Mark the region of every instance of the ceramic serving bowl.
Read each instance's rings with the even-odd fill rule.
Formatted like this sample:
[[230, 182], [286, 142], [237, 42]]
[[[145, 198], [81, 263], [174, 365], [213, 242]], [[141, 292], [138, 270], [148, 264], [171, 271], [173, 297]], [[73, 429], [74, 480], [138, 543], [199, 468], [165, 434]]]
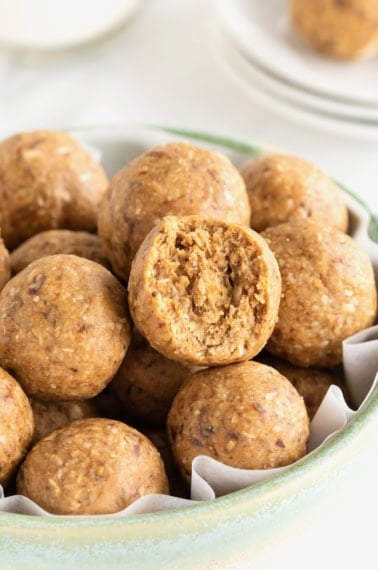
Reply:
[[[375, 389], [347, 425], [326, 443], [287, 469], [266, 480], [214, 500], [194, 504], [188, 507], [145, 514], [115, 517], [42, 517], [11, 513], [0, 513], [0, 570], [39, 570], [73, 568], [82, 570], [109, 569], [202, 569], [235, 568], [237, 564], [246, 563], [249, 569], [262, 552], [290, 533], [294, 533], [327, 506], [327, 500], [347, 477], [361, 464], [361, 454], [368, 454], [378, 425], [378, 390]], [[184, 139], [224, 152], [239, 166], [262, 151], [259, 147], [207, 135], [159, 128], [121, 128], [115, 129], [95, 128], [70, 131], [97, 152], [110, 176], [131, 159], [153, 145], [171, 140]], [[351, 230], [375, 257], [372, 262], [378, 267], [378, 240], [377, 221], [362, 200], [351, 193], [346, 193], [346, 199], [351, 215]]]

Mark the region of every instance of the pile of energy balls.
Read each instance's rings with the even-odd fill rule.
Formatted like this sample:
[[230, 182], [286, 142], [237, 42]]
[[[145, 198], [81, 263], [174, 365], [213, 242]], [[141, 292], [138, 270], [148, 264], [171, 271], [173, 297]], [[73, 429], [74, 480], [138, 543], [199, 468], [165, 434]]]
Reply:
[[47, 511], [56, 514], [96, 514], [117, 512], [149, 492], [189, 496], [192, 458], [205, 454], [228, 465], [248, 469], [264, 469], [287, 465], [306, 455], [310, 421], [331, 384], [339, 384], [348, 399], [341, 368], [343, 339], [373, 324], [377, 313], [377, 296], [371, 259], [348, 234], [348, 212], [339, 189], [327, 175], [300, 157], [271, 153], [252, 160], [240, 171], [224, 155], [180, 141], [156, 146], [128, 163], [110, 179], [85, 147], [64, 132], [40, 131], [20, 133], [0, 142], [0, 481], [8, 495], [16, 492], [30, 498]]

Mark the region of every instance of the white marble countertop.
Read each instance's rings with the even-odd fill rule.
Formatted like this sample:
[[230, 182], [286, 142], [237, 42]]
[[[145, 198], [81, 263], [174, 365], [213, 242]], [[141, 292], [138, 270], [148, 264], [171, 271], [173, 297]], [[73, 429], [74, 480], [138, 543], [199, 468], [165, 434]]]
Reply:
[[[208, 0], [147, 0], [142, 5], [136, 17], [122, 30], [105, 41], [66, 54], [43, 56], [22, 56], [0, 50], [0, 136], [5, 136], [20, 130], [39, 128], [55, 128], [92, 125], [155, 124], [201, 130], [271, 144], [310, 159], [361, 195], [374, 211], [378, 212], [378, 143], [347, 139], [334, 133], [317, 130], [292, 122], [274, 112], [239, 89], [225, 74], [214, 53], [212, 35], [213, 3]], [[293, 568], [314, 568], [327, 563], [327, 549], [330, 554], [329, 562], [347, 569], [358, 563], [364, 570], [375, 567], [374, 526], [369, 527], [367, 518], [377, 505], [377, 447], [376, 442], [362, 470], [341, 489], [328, 515], [309, 522], [308, 528], [278, 545], [259, 561], [259, 568], [275, 568], [284, 560]]]

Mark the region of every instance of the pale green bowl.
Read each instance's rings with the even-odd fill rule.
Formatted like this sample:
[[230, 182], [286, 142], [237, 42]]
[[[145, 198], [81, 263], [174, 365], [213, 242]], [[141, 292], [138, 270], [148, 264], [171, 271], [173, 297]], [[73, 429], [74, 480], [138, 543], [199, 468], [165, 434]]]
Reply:
[[[340, 484], [357, 466], [362, 453], [368, 449], [374, 439], [378, 423], [378, 390], [375, 390], [350, 422], [330, 441], [291, 467], [270, 479], [229, 495], [189, 507], [150, 514], [108, 518], [102, 517], [52, 518], [0, 513], [0, 570], [117, 569], [213, 569], [234, 567], [237, 561], [249, 560], [247, 568], [252, 568], [254, 559], [289, 533], [294, 533], [321, 509]], [[168, 133], [162, 129], [96, 129], [70, 130], [88, 144], [101, 150], [104, 166], [112, 174], [134, 156], [156, 143], [180, 138], [180, 132]], [[201, 141], [208, 146], [215, 146], [239, 163], [260, 152], [259, 148], [222, 139], [209, 140], [208, 136], [196, 133], [183, 133], [184, 138]], [[348, 197], [354, 228], [366, 232], [368, 217], [356, 200]], [[374, 237], [375, 226], [372, 220], [369, 233]]]

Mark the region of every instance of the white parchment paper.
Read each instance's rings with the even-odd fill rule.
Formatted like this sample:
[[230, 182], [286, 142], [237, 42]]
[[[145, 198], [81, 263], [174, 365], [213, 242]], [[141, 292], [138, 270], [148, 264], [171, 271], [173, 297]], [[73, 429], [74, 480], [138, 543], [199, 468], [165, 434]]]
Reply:
[[[308, 454], [310, 453], [345, 426], [356, 413], [378, 384], [378, 324], [345, 340], [343, 344], [343, 363], [346, 382], [353, 399], [356, 403], [356, 409], [352, 410], [346, 403], [342, 392], [338, 386], [331, 386], [311, 423]], [[253, 470], [239, 469], [227, 466], [207, 456], [199, 456], [192, 462], [192, 473], [191, 500], [163, 495], [148, 495], [139, 499], [127, 508], [113, 515], [95, 515], [99, 516], [124, 516], [172, 509], [190, 505], [197, 501], [211, 500], [228, 493], [241, 489], [268, 478], [279, 471], [290, 468], [290, 466], [264, 470]], [[26, 497], [16, 495], [5, 497], [0, 485], [0, 511], [33, 515], [52, 516]]]

